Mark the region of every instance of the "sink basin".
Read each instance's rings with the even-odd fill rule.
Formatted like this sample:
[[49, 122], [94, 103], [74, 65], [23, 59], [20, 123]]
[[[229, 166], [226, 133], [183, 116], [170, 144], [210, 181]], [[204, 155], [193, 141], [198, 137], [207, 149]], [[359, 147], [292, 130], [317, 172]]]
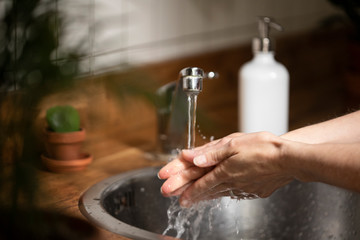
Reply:
[[[224, 198], [219, 201], [218, 208], [212, 209], [210, 213], [205, 211], [204, 215], [211, 215], [211, 224], [206, 216], [200, 223], [195, 223], [196, 219], [189, 219], [188, 227], [198, 225], [200, 232], [196, 239], [278, 239], [360, 239], [360, 194], [320, 183], [303, 183], [295, 181], [290, 184], [278, 190], [270, 197], [265, 199], [245, 200], [235, 200], [228, 198]], [[164, 198], [159, 191], [162, 181], [157, 178], [158, 168], [145, 168], [117, 175], [104, 180], [96, 184], [86, 191], [80, 199], [79, 206], [82, 213], [93, 223], [114, 233], [134, 239], [175, 239], [176, 232], [168, 231], [169, 236], [162, 235], [168, 224], [167, 210], [172, 202], [169, 198]], [[181, 237], [185, 239], [191, 239], [196, 238], [188, 233]]]

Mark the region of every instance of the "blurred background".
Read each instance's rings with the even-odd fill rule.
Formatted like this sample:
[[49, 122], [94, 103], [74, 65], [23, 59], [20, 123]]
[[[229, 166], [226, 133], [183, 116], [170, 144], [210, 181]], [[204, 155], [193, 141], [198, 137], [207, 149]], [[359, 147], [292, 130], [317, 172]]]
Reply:
[[51, 106], [69, 104], [79, 110], [82, 124], [88, 133], [85, 148], [97, 158], [120, 150], [119, 144], [134, 146], [145, 151], [154, 151], [157, 147], [157, 112], [158, 103], [154, 94], [159, 87], [177, 79], [179, 71], [185, 67], [194, 66], [219, 73], [219, 78], [205, 81], [203, 91], [198, 98], [198, 132], [201, 140], [209, 141], [210, 137], [220, 138], [237, 130], [238, 71], [240, 67], [252, 58], [251, 40], [258, 35], [257, 16], [270, 16], [285, 28], [283, 32], [270, 32], [276, 42], [276, 59], [287, 67], [290, 74], [290, 130], [335, 117], [358, 108], [360, 100], [360, 84], [359, 3], [355, 0], [135, 0], [0, 0], [0, 125], [1, 129], [0, 186], [4, 183], [14, 183], [11, 187], [1, 188], [0, 206], [8, 206], [10, 198], [13, 206], [18, 206], [22, 199], [35, 199], [34, 189], [38, 186], [33, 175], [44, 169], [40, 163], [39, 157], [43, 151], [42, 132], [45, 126], [45, 112]]
[[[257, 35], [257, 16], [271, 16], [284, 26], [285, 32], [280, 34], [287, 35], [312, 30], [320, 25], [323, 20], [334, 14], [342, 14], [341, 10], [335, 7], [327, 0], [312, 1], [260, 0], [253, 1], [247, 0], [238, 1], [234, 0], [217, 1], [213, 0], [164, 0], [154, 1], [123, 0], [119, 1], [107, 0], [87, 0], [81, 1], [59, 0], [41, 1], [53, 5], [53, 10], [63, 18], [63, 30], [62, 34], [57, 35], [58, 45], [56, 52], [51, 58], [56, 61], [64, 58], [60, 55], [61, 50], [79, 48], [83, 54], [80, 59], [82, 74], [94, 74], [116, 69], [124, 62], [137, 65], [162, 61], [231, 47], [249, 43], [253, 37]], [[1, 0], [0, 17], [11, 4], [12, 0]], [[280, 33], [274, 33], [275, 38]]]
[[[271, 35], [276, 39], [276, 58], [290, 70], [292, 105], [303, 100], [294, 100], [301, 88], [307, 91], [314, 88], [314, 99], [309, 100], [313, 106], [326, 101], [322, 96], [330, 96], [337, 89], [344, 89], [339, 79], [342, 74], [346, 60], [346, 43], [350, 24], [343, 7], [328, 0], [311, 1], [263, 0], [252, 1], [248, 0], [227, 0], [223, 1], [209, 0], [165, 0], [153, 1], [123, 0], [119, 1], [107, 0], [70, 1], [66, 0], [53, 0], [51, 1], [35, 1], [37, 5], [33, 12], [35, 15], [50, 9], [53, 19], [54, 46], [49, 56], [51, 62], [58, 65], [70, 62], [77, 65], [72, 67], [77, 78], [88, 79], [84, 86], [93, 90], [91, 99], [69, 102], [83, 109], [84, 115], [100, 118], [107, 114], [107, 122], [114, 115], [113, 121], [119, 121], [118, 127], [123, 122], [115, 115], [122, 115], [118, 112], [111, 114], [111, 102], [100, 97], [104, 92], [99, 91], [100, 87], [90, 83], [92, 79], [121, 73], [131, 68], [133, 73], [147, 74], [136, 78], [137, 89], [148, 88], [152, 91], [163, 84], [177, 79], [178, 72], [184, 67], [191, 66], [201, 67], [208, 71], [212, 70], [220, 73], [220, 79], [205, 85], [204, 100], [199, 99], [199, 105], [210, 115], [213, 108], [223, 111], [227, 109], [234, 114], [230, 117], [236, 118], [237, 70], [247, 61], [251, 59], [251, 40], [258, 35], [257, 16], [271, 16], [285, 28], [284, 32], [272, 31]], [[222, 119], [216, 119], [219, 114], [215, 112], [211, 118], [218, 122], [224, 131], [210, 135], [220, 136], [237, 130], [235, 119], [234, 126], [222, 123]], [[19, 89], [21, 79], [14, 78], [1, 90], [6, 92]], [[291, 107], [291, 126], [298, 127], [304, 123], [297, 118], [297, 110]], [[10, 9], [13, 4], [12, 0], [2, 0], [0, 16], [5, 15], [6, 9]], [[21, 48], [18, 44], [8, 45], [13, 51], [19, 53]], [[96, 106], [106, 104], [110, 112], [94, 113], [98, 110], [104, 112], [104, 107], [96, 108]], [[322, 95], [329, 85], [336, 87]], [[339, 99], [333, 96], [337, 103], [334, 110], [336, 115]], [[86, 106], [90, 100], [92, 110], [89, 112]], [[54, 104], [49, 100], [42, 109]], [[134, 83], [134, 77], [126, 83]], [[318, 106], [316, 110], [306, 110], [316, 112], [322, 106]], [[127, 88], [123, 87], [121, 93], [125, 93]], [[117, 79], [124, 78], [116, 75]], [[32, 54], [36, 55], [35, 48]]]
[[[151, 63], [208, 52], [249, 43], [253, 37], [257, 35], [257, 16], [272, 16], [283, 25], [287, 35], [311, 30], [318, 27], [324, 19], [342, 11], [332, 6], [328, 0], [313, 1], [309, 0], [299, 1], [273, 0], [269, 1], [263, 0], [252, 1], [248, 0], [227, 0], [223, 1], [209, 0], [161, 0], [157, 1], [145, 0], [123, 0], [119, 1], [107, 0], [87, 0], [81, 1], [59, 0], [54, 2], [57, 11], [61, 12], [64, 16], [65, 30], [59, 41], [59, 48], [80, 47], [84, 54], [81, 60], [81, 69], [84, 74], [94, 74], [114, 69], [118, 70], [119, 65], [124, 62], [137, 65]], [[275, 36], [279, 34], [274, 32]]]

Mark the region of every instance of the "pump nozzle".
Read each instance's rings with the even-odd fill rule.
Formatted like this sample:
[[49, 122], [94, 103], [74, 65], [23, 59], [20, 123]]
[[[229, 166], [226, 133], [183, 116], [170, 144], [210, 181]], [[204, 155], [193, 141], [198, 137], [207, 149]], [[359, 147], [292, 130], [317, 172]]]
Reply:
[[272, 18], [265, 16], [260, 16], [262, 17], [258, 17], [258, 22], [259, 38], [255, 38], [253, 41], [253, 48], [254, 52], [258, 52], [259, 51], [264, 52], [268, 52], [273, 50], [273, 47], [271, 43], [270, 36], [270, 28], [273, 28], [279, 31], [283, 31], [283, 27], [277, 23]]

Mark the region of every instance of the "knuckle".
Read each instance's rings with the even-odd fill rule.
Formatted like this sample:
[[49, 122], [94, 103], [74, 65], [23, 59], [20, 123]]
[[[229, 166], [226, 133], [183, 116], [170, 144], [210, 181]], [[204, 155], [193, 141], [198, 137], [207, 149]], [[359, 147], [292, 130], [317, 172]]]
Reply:
[[227, 137], [225, 137], [221, 139], [218, 143], [219, 145], [223, 145], [227, 143], [231, 138]]
[[211, 165], [219, 165], [219, 163], [224, 161], [226, 158], [226, 156], [220, 151], [215, 151], [211, 153], [211, 157], [209, 158], [209, 162], [211, 162]]
[[233, 149], [235, 147], [236, 143], [235, 139], [231, 139], [228, 143], [228, 147], [229, 149]]
[[230, 138], [229, 139], [237, 137], [243, 134], [241, 133], [235, 132], [237, 133], [232, 133], [227, 136], [226, 138]]
[[231, 152], [237, 151], [236, 150], [239, 146], [239, 140], [236, 138], [233, 139], [232, 139], [226, 144], [228, 144], [228, 148], [230, 151]]
[[231, 175], [228, 171], [225, 165], [223, 164], [219, 164], [219, 166], [218, 164], [214, 170], [213, 169], [214, 176], [218, 179], [220, 180], [218, 181], [222, 181], [226, 182], [230, 180], [228, 179], [231, 179]]

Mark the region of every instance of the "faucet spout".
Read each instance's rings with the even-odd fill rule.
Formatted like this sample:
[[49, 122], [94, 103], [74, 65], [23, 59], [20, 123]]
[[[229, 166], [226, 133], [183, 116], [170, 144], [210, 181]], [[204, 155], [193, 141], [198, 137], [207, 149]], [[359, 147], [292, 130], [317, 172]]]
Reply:
[[160, 147], [160, 151], [167, 154], [176, 155], [179, 149], [184, 149], [187, 137], [186, 131], [188, 124], [188, 97], [192, 95], [197, 95], [203, 90], [203, 78], [213, 78], [218, 76], [215, 72], [205, 73], [201, 68], [195, 67], [188, 67], [181, 70], [179, 74], [179, 78], [177, 81], [171, 82], [158, 89], [158, 94], [162, 99], [166, 99], [166, 102], [161, 109], [158, 109], [158, 129], [159, 133], [158, 140]]
[[203, 85], [203, 83], [204, 73], [202, 69], [195, 67], [191, 67], [193, 68], [184, 68], [184, 69], [180, 71], [179, 78], [182, 83], [182, 89], [185, 93], [190, 94], [198, 94], [202, 91]]

